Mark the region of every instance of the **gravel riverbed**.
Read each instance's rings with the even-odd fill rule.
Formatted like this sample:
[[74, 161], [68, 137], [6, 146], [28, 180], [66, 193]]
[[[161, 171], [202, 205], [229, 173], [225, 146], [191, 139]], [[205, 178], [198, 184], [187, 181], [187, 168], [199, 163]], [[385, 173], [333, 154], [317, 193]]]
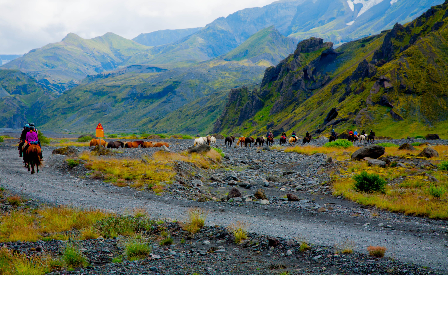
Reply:
[[[170, 248], [153, 247], [153, 254], [161, 257], [133, 262], [97, 264], [77, 272], [84, 274], [136, 274], [140, 273], [159, 274], [274, 274], [285, 272], [292, 274], [398, 274], [448, 273], [447, 242], [447, 221], [413, 217], [361, 206], [350, 201], [332, 196], [328, 173], [339, 164], [332, 162], [324, 155], [318, 154], [310, 156], [253, 148], [224, 148], [223, 141], [217, 140], [226, 155], [223, 168], [212, 171], [195, 171], [192, 166], [179, 167], [178, 178], [164, 195], [158, 196], [149, 191], [140, 191], [126, 187], [116, 187], [98, 180], [87, 179], [82, 167], [69, 172], [63, 155], [51, 155], [52, 148], [44, 147], [45, 164], [39, 173], [32, 176], [23, 168], [12, 141], [5, 140], [0, 146], [0, 186], [37, 202], [86, 208], [95, 208], [118, 213], [128, 213], [137, 208], [143, 208], [154, 218], [163, 218], [168, 222], [185, 220], [188, 208], [197, 207], [207, 211], [207, 229], [196, 238], [183, 244], [178, 241]], [[259, 241], [260, 251], [229, 242], [229, 236], [217, 238], [226, 227], [238, 221], [247, 223], [252, 240]], [[366, 248], [372, 244], [387, 247], [386, 258], [377, 260], [366, 255]], [[334, 246], [345, 241], [354, 242], [354, 254], [335, 257]], [[154, 149], [123, 149], [119, 156], [138, 157], [151, 154]], [[192, 145], [192, 140], [170, 140], [170, 151], [181, 151]], [[216, 248], [222, 246], [226, 253], [209, 253], [202, 244], [205, 239]], [[306, 241], [313, 246], [310, 252], [297, 253], [297, 241]], [[104, 240], [110, 253], [118, 253], [120, 245], [112, 240]], [[282, 241], [278, 247], [264, 246], [261, 241], [267, 241], [268, 237]], [[236, 186], [242, 196], [227, 200], [227, 193]], [[288, 192], [297, 196], [298, 201], [289, 203], [285, 197]], [[256, 199], [255, 194], [260, 188], [266, 196], [265, 200]], [[254, 258], [255, 262], [243, 267], [246, 258]], [[196, 250], [205, 251], [206, 255], [194, 254]], [[86, 245], [99, 243], [86, 241]], [[194, 259], [192, 266], [187, 263]]]

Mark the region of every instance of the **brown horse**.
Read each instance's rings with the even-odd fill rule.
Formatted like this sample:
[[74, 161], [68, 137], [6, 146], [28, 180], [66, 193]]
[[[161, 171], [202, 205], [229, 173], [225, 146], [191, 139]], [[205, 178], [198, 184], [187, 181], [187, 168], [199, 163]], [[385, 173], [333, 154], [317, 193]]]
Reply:
[[226, 148], [228, 145], [230, 148], [235, 140], [235, 137], [233, 136], [229, 136], [225, 138], [225, 144]]
[[109, 143], [108, 141], [107, 148], [121, 148], [119, 147], [123, 148], [124, 147], [124, 143], [121, 141], [110, 141]]
[[238, 141], [235, 147], [237, 147], [239, 144], [242, 148], [243, 144], [245, 144], [245, 139], [247, 138], [243, 137], [239, 137]]
[[170, 145], [166, 142], [155, 142], [157, 143], [153, 143], [153, 147], [160, 147], [164, 146], [168, 148], [169, 146]]
[[265, 139], [262, 135], [262, 137], [257, 137], [255, 144], [258, 146], [263, 146], [265, 141]]
[[125, 145], [126, 148], [138, 148], [142, 143], [143, 145], [144, 141], [135, 141], [131, 142], [126, 142]]
[[39, 145], [29, 145], [26, 149], [23, 154], [24, 161], [27, 166], [29, 172], [31, 167], [31, 174], [35, 174], [34, 166], [36, 166], [36, 170], [38, 174], [39, 170], [39, 166], [41, 165], [41, 149]]
[[246, 148], [249, 143], [250, 148], [252, 143], [253, 144], [255, 141], [253, 137], [246, 137], [244, 143]]
[[303, 144], [307, 143], [311, 143], [310, 142], [312, 138], [310, 134], [309, 136], [305, 136], [303, 139]]
[[149, 148], [154, 147], [153, 142], [149, 141], [151, 142], [143, 142], [141, 145], [142, 148]]
[[287, 143], [287, 140], [285, 136], [282, 136], [279, 141], [279, 144], [282, 145]]
[[91, 147], [94, 146], [98, 146], [100, 145], [106, 147], [106, 141], [101, 139], [102, 140], [98, 139], [92, 139], [90, 142], [89, 146]]
[[337, 137], [338, 136], [332, 135], [330, 135], [329, 140], [329, 142], [336, 141]]
[[[273, 145], [274, 143], [274, 138], [272, 136], [268, 136], [270, 137], [267, 137], [266, 142], [267, 146]], [[286, 144], [286, 140], [285, 138], [285, 142]]]

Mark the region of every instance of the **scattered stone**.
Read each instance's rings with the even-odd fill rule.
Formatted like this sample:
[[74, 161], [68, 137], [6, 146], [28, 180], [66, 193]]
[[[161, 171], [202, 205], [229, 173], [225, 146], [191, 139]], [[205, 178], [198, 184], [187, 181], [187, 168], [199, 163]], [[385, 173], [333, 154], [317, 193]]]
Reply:
[[266, 200], [267, 198], [264, 191], [262, 189], [258, 189], [255, 193], [255, 195], [254, 193], [255, 198], [262, 200]]
[[201, 187], [203, 186], [203, 182], [200, 180], [194, 179], [196, 180], [192, 180], [191, 183], [191, 185], [194, 187]]
[[369, 158], [367, 161], [369, 166], [378, 166], [384, 168], [386, 167], [387, 163], [385, 161], [374, 159]]
[[409, 150], [413, 151], [416, 150], [415, 147], [414, 148], [411, 144], [407, 143], [405, 143], [398, 147], [399, 150]]
[[259, 204], [264, 205], [270, 204], [269, 200], [259, 200]]
[[292, 250], [287, 250], [286, 255], [289, 256], [293, 254]]
[[279, 241], [278, 239], [274, 238], [268, 237], [268, 246], [270, 247], [274, 247], [278, 246], [280, 242]]
[[292, 194], [287, 194], [287, 197], [288, 201], [298, 201], [300, 200], [296, 195]]
[[69, 147], [58, 148], [53, 150], [52, 153], [53, 154], [57, 154], [69, 156], [75, 156], [79, 153], [78, 149], [72, 146], [67, 146]]
[[439, 155], [437, 151], [430, 147], [426, 147], [422, 152], [417, 155], [419, 157], [427, 157], [425, 158], [439, 157]]
[[204, 153], [210, 151], [211, 147], [205, 144], [200, 145], [195, 147], [192, 147], [188, 149], [188, 153]]
[[227, 200], [231, 199], [232, 198], [241, 197], [242, 195], [240, 191], [236, 188], [232, 188], [229, 192], [227, 196]]
[[355, 160], [359, 160], [363, 159], [367, 157], [374, 159], [376, 159], [383, 155], [385, 152], [385, 148], [381, 146], [377, 145], [371, 145], [373, 146], [369, 146], [361, 148], [356, 151], [351, 155], [351, 159]]

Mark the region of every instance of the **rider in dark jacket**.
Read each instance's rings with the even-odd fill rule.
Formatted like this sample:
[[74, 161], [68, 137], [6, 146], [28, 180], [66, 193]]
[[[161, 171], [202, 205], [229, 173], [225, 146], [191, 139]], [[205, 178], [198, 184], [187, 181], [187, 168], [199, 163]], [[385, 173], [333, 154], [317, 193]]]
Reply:
[[19, 152], [19, 156], [22, 157], [23, 146], [25, 142], [26, 138], [26, 135], [30, 129], [30, 128], [29, 124], [25, 124], [25, 125], [22, 131], [20, 138], [19, 146], [18, 147]]

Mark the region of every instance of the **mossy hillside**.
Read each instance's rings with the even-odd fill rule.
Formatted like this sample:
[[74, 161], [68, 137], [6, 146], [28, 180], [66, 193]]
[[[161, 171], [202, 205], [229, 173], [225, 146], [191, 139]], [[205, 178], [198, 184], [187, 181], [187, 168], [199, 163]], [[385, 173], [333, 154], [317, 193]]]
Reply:
[[[323, 122], [331, 108], [336, 108], [338, 113], [337, 119], [348, 119], [334, 126], [337, 132], [344, 132], [347, 128], [374, 129], [378, 135], [398, 137], [436, 133], [444, 137], [448, 136], [447, 121], [446, 67], [448, 54], [447, 50], [446, 5], [435, 8], [402, 29], [398, 27], [395, 32], [386, 32], [380, 35], [346, 44], [335, 50], [343, 53], [328, 67], [332, 80], [303, 103], [298, 106], [289, 105], [271, 119], [270, 124], [289, 130], [294, 129], [300, 133], [316, 130], [323, 127]], [[383, 42], [388, 33], [390, 37], [392, 54], [391, 60], [375, 65], [376, 72], [374, 76], [348, 80], [364, 58], [369, 62], [378, 61], [373, 59], [375, 51], [384, 49]], [[263, 133], [267, 123], [257, 122], [256, 126], [252, 125], [256, 117], [234, 131], [245, 134], [251, 132]], [[375, 90], [374, 86], [383, 75], [392, 86]], [[325, 127], [324, 131], [329, 132], [330, 127]], [[391, 105], [381, 102], [387, 100]]]

